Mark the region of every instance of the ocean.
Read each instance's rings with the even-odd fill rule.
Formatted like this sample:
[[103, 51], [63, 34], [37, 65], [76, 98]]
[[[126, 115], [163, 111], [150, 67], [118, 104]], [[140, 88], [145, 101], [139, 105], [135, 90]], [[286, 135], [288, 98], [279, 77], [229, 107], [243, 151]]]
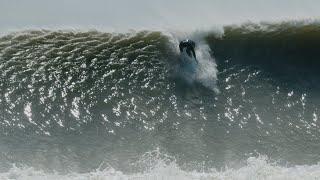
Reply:
[[[62, 30], [40, 29], [22, 30], [1, 34], [0, 40], [0, 179], [50, 179], [163, 180], [260, 179], [320, 179], [320, 123], [318, 119], [320, 112], [320, 74], [319, 69], [320, 61], [320, 23], [313, 21], [287, 21], [270, 23], [246, 23], [223, 26], [220, 30], [202, 30], [187, 32], [146, 30], [125, 32], [112, 32], [93, 30]], [[186, 38], [192, 39], [197, 43], [196, 52], [199, 64], [181, 63], [185, 57], [181, 56], [178, 47], [179, 41]]]

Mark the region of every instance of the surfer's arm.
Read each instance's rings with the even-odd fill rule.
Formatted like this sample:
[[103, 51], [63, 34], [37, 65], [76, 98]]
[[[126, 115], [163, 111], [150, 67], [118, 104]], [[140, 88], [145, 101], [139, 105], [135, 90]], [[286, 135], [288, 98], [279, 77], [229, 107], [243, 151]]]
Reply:
[[196, 55], [194, 49], [191, 49], [193, 55], [196, 60]]
[[182, 44], [180, 42], [179, 47], [181, 53], [183, 50]]
[[194, 49], [192, 49], [192, 52], [195, 59], [196, 57], [196, 55]]
[[199, 63], [196, 57], [196, 55], [194, 49], [191, 50], [191, 51], [196, 62]]

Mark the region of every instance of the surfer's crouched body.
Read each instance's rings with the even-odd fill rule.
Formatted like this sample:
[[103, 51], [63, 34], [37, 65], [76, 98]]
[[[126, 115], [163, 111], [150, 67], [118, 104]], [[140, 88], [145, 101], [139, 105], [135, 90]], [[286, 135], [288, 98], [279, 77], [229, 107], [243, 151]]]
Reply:
[[187, 39], [182, 41], [181, 41], [179, 45], [180, 53], [181, 51], [181, 54], [186, 47], [186, 52], [190, 58], [191, 57], [193, 56], [196, 60], [195, 48], [195, 42], [191, 40]]

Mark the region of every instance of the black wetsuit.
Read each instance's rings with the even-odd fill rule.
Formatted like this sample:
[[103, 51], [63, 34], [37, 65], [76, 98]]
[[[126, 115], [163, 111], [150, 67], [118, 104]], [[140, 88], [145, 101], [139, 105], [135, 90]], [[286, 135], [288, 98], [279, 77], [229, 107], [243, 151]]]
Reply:
[[183, 49], [186, 48], [186, 51], [189, 56], [192, 57], [192, 54], [194, 58], [196, 58], [195, 49], [194, 51], [195, 47], [195, 42], [190, 40], [184, 40], [180, 42], [179, 46], [180, 52], [183, 52]]

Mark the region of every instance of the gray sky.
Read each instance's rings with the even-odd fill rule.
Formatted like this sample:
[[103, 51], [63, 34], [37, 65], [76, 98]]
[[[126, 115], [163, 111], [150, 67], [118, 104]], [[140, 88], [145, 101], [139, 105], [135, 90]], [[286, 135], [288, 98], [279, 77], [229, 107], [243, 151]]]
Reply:
[[320, 18], [320, 0], [197, 0], [99, 0], [0, 0], [0, 31], [36, 28], [55, 28], [59, 29], [72, 28], [92, 28], [118, 30], [158, 28], [170, 28], [180, 30], [197, 27], [195, 28], [210, 27], [215, 25], [224, 24], [237, 23], [247, 21], [258, 21], [262, 20], [271, 21], [296, 19], [311, 18]]

